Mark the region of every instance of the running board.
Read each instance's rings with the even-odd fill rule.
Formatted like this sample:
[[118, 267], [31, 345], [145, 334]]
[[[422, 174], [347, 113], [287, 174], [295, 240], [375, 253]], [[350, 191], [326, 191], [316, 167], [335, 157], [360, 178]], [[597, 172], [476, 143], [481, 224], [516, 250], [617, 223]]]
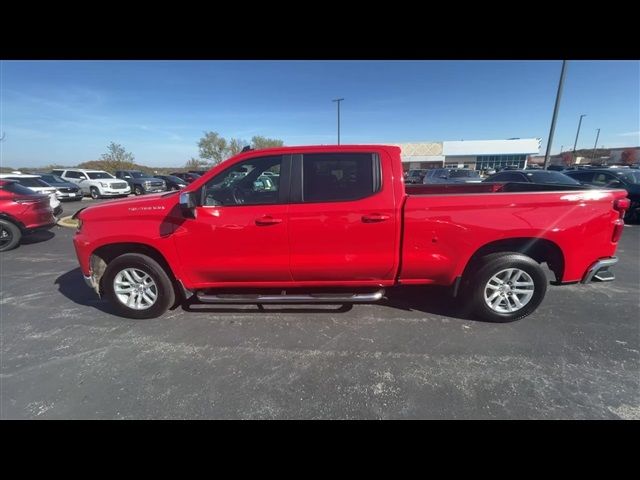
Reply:
[[278, 295], [240, 294], [197, 294], [196, 296], [199, 301], [203, 303], [224, 304], [283, 304], [294, 303], [298, 304], [321, 303], [351, 303], [374, 302], [380, 300], [386, 292], [382, 289], [374, 292], [353, 294], [346, 293], [290, 294], [285, 293]]

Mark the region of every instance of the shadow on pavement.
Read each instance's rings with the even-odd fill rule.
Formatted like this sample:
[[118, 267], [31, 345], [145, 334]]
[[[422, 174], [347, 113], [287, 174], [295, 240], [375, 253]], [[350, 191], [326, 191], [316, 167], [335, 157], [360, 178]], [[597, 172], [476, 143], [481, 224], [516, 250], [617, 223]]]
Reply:
[[60, 293], [75, 303], [80, 305], [92, 307], [109, 314], [115, 314], [108, 302], [99, 298], [93, 290], [86, 285], [80, 268], [78, 267], [58, 277], [54, 282], [58, 287]]
[[[450, 295], [450, 289], [445, 287], [404, 286], [406, 287], [389, 288], [384, 299], [374, 304], [406, 311], [414, 311], [466, 320], [474, 320], [465, 308], [463, 298], [453, 299]], [[353, 308], [353, 304], [330, 304], [297, 306], [289, 305], [271, 305], [265, 306], [253, 304], [223, 305], [207, 304], [201, 303], [196, 300], [184, 301], [181, 306], [183, 310], [188, 312], [256, 314], [271, 313], [291, 314], [318, 313], [326, 313], [330, 314], [350, 312]], [[106, 313], [115, 314], [107, 300], [101, 300], [85, 283], [80, 268], [76, 268], [56, 278], [55, 282], [60, 293], [75, 303], [95, 308]]]
[[22, 238], [20, 243], [23, 245], [33, 244], [42, 242], [47, 241], [55, 237], [55, 233], [49, 230], [39, 230], [27, 235]]
[[465, 304], [465, 299], [459, 296], [456, 298], [451, 298], [451, 291], [450, 287], [433, 286], [405, 286], [401, 287], [395, 287], [387, 289], [385, 298], [379, 304], [389, 307], [407, 311], [416, 311], [431, 314], [466, 320], [476, 320], [471, 314]]

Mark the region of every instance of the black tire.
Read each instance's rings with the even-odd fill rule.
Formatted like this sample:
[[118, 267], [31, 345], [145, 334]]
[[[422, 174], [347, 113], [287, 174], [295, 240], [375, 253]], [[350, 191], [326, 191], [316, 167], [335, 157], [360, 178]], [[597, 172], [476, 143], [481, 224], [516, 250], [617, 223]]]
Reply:
[[22, 232], [15, 224], [10, 221], [4, 219], [0, 219], [0, 252], [8, 251], [17, 247], [20, 241], [22, 236]]
[[134, 194], [138, 196], [144, 194], [144, 191], [141, 186], [135, 186], [134, 189]]
[[90, 194], [91, 198], [95, 200], [100, 198], [100, 194], [98, 189], [96, 188], [98, 187], [90, 187]]
[[[153, 259], [143, 254], [131, 253], [122, 255], [116, 258], [109, 263], [101, 280], [102, 289], [106, 297], [111, 303], [118, 314], [127, 318], [140, 319], [146, 319], [159, 317], [167, 311], [169, 307], [173, 306], [175, 302], [175, 292], [169, 277], [160, 264]], [[155, 282], [157, 289], [157, 298], [154, 304], [148, 308], [143, 310], [137, 310], [129, 307], [120, 301], [115, 292], [113, 284], [117, 274], [127, 268], [133, 268], [141, 270], [149, 275]]]
[[[471, 305], [471, 309], [476, 316], [484, 320], [494, 322], [509, 322], [521, 319], [533, 313], [541, 303], [545, 295], [547, 287], [547, 278], [543, 269], [536, 261], [525, 255], [515, 252], [502, 252], [487, 255], [479, 260], [470, 271], [463, 292], [463, 298], [469, 298]], [[513, 312], [501, 313], [491, 308], [485, 301], [485, 289], [490, 279], [503, 270], [512, 268], [518, 269], [527, 273], [533, 281], [534, 292], [529, 301], [521, 308]]]

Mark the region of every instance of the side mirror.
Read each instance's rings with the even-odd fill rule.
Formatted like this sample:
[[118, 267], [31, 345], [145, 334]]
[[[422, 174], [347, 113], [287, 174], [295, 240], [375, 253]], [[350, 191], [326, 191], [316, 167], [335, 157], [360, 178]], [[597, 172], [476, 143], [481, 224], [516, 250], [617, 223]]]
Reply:
[[184, 216], [190, 218], [196, 218], [196, 210], [195, 210], [197, 206], [196, 195], [194, 192], [184, 192], [180, 193], [179, 202], [180, 208]]

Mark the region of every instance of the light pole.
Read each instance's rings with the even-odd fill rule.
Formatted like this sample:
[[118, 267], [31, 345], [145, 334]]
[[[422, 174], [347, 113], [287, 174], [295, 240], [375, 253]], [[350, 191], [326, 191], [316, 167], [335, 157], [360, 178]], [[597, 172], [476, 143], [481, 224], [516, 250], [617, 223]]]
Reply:
[[576, 138], [574, 143], [573, 152], [573, 159], [575, 163], [575, 153], [578, 139], [580, 131], [582, 119], [584, 117], [588, 115], [584, 114], [581, 114], [580, 117], [577, 131]]
[[333, 99], [332, 101], [337, 103], [337, 125], [338, 139], [337, 144], [340, 145], [340, 102], [344, 100], [344, 98], [339, 98], [337, 99]]
[[597, 147], [597, 143], [599, 138], [600, 128], [597, 129], [597, 134], [592, 155], [592, 162], [595, 158], [595, 152]]
[[550, 130], [545, 157], [544, 164], [545, 171], [548, 167], [550, 157], [550, 153], [555, 129], [556, 120], [559, 108], [559, 107], [565, 75], [566, 67], [566, 60], [563, 60], [556, 98]]

